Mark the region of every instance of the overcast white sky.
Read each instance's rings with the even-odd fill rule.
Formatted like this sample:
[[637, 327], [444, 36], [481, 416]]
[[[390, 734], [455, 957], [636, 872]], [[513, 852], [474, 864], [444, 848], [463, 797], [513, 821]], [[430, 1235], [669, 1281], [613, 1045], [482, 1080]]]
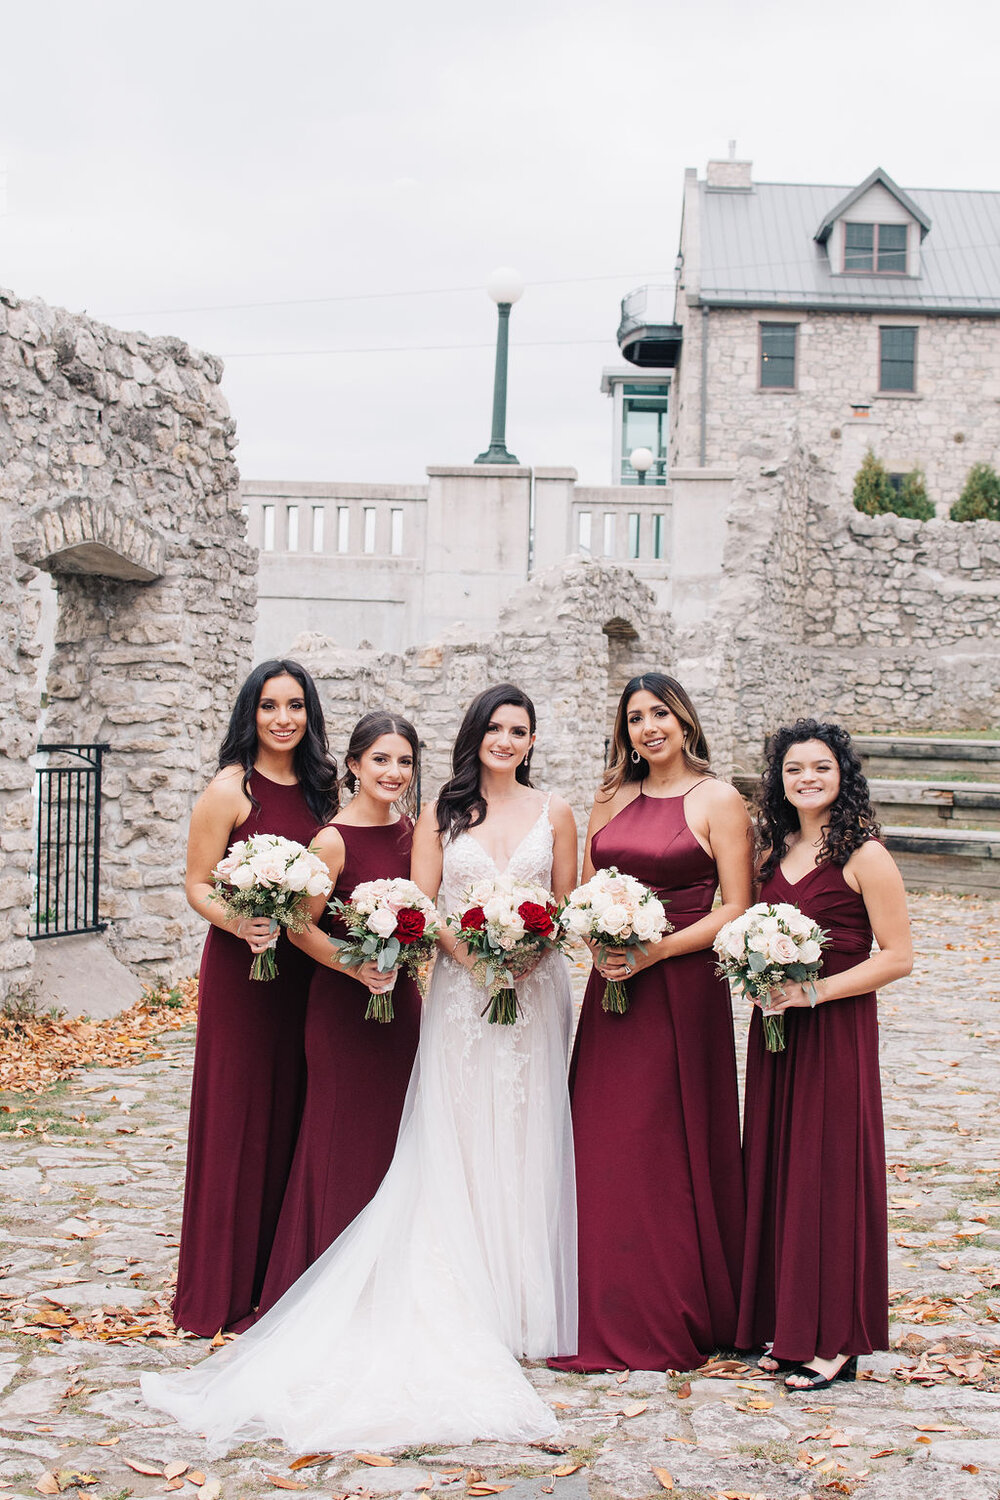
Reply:
[[480, 288], [494, 265], [514, 264], [529, 284], [513, 315], [508, 445], [524, 463], [576, 465], [585, 483], [610, 481], [610, 402], [598, 392], [602, 366], [620, 362], [614, 337], [621, 295], [646, 280], [672, 280], [684, 168], [725, 154], [732, 137], [760, 180], [855, 183], [880, 164], [903, 186], [997, 188], [999, 7], [994, 0], [874, 0], [854, 8], [795, 0], [503, 0], [351, 1], [176, 0], [155, 7], [130, 0], [8, 0], [0, 9], [0, 185], [6, 168], [6, 212], [0, 219], [0, 285], [128, 327], [178, 335], [227, 358], [224, 387], [239, 426], [239, 463], [245, 478], [422, 481], [426, 463], [468, 463], [489, 441], [495, 308]]

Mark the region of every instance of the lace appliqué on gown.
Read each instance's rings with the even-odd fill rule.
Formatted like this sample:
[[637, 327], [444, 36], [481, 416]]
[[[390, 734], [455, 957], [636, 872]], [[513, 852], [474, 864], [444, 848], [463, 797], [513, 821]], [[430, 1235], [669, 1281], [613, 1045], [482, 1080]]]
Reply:
[[[532, 1441], [555, 1431], [555, 1416], [521, 1371], [514, 1356], [572, 1352], [576, 1342], [575, 1190], [566, 1067], [571, 1005], [566, 960], [552, 952], [517, 987], [523, 1014], [513, 1026], [490, 1025], [481, 1015], [486, 993], [461, 966], [442, 956], [435, 969], [423, 1016], [419, 1048], [392, 1165], [373, 1201], [273, 1309], [240, 1339], [190, 1371], [142, 1377], [145, 1398], [221, 1449], [244, 1436], [274, 1436], [297, 1448], [469, 1442], [475, 1438]], [[441, 904], [454, 910], [470, 880], [496, 871], [491, 859], [469, 834], [445, 846]], [[552, 839], [546, 804], [509, 863], [512, 873], [551, 886]]]

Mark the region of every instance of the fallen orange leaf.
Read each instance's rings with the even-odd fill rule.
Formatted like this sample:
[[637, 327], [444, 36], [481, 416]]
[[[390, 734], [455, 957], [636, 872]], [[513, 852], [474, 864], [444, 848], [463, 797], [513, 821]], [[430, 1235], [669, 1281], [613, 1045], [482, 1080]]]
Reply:
[[57, 1480], [54, 1474], [50, 1472], [44, 1472], [39, 1479], [34, 1487], [37, 1493], [44, 1496], [51, 1496], [60, 1494], [60, 1488]]
[[126, 1458], [124, 1461], [126, 1465], [134, 1471], [147, 1476], [163, 1477], [163, 1469]]
[[206, 1476], [199, 1471], [193, 1471], [186, 1475], [188, 1482], [200, 1488], [206, 1481]]
[[553, 1477], [566, 1477], [576, 1472], [584, 1466], [581, 1464], [565, 1464], [551, 1471]]
[[330, 1460], [335, 1456], [331, 1453], [325, 1452], [323, 1453], [315, 1453], [306, 1455], [292, 1462], [289, 1466], [291, 1471], [296, 1471], [321, 1464]]
[[384, 1455], [364, 1453], [355, 1453], [354, 1457], [358, 1460], [370, 1466], [379, 1467], [390, 1467], [395, 1465], [395, 1459]]
[[298, 1491], [307, 1489], [309, 1487], [307, 1483], [291, 1479], [283, 1476], [268, 1473], [263, 1476], [278, 1489]]
[[620, 1414], [627, 1418], [634, 1418], [647, 1410], [649, 1402], [636, 1402], [628, 1405], [620, 1409]]
[[689, 1381], [685, 1381], [678, 1389], [676, 1393], [677, 1399], [681, 1400], [688, 1399], [691, 1395], [691, 1386]]
[[662, 1488], [668, 1491], [673, 1490], [674, 1486], [674, 1482], [670, 1473], [665, 1469], [656, 1467], [652, 1467], [652, 1471]]
[[175, 1460], [164, 1466], [163, 1473], [165, 1478], [172, 1480], [177, 1478], [182, 1475], [187, 1473], [189, 1466], [187, 1463], [180, 1460]]

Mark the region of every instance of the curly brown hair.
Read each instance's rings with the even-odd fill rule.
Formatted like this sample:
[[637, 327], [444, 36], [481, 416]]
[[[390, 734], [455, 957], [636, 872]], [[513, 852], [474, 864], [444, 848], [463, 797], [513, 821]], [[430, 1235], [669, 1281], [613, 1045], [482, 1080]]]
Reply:
[[840, 772], [840, 791], [829, 812], [817, 863], [831, 863], [842, 867], [858, 847], [881, 833], [870, 797], [868, 783], [863, 773], [861, 760], [846, 730], [837, 724], [820, 722], [812, 718], [800, 718], [792, 726], [783, 726], [770, 737], [766, 749], [766, 764], [756, 796], [756, 829], [759, 849], [764, 857], [760, 869], [760, 880], [766, 880], [774, 873], [787, 851], [789, 835], [800, 828], [798, 813], [785, 797], [782, 774], [785, 757], [792, 746], [816, 739], [825, 744], [836, 758]]

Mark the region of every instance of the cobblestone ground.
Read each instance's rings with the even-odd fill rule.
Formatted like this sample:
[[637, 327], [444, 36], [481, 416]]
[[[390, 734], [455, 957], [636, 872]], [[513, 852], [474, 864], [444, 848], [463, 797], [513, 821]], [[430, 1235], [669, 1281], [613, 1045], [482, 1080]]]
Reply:
[[396, 1451], [376, 1464], [342, 1453], [298, 1470], [279, 1444], [247, 1444], [220, 1461], [140, 1402], [137, 1372], [187, 1362], [205, 1353], [205, 1343], [151, 1336], [175, 1266], [192, 1042], [190, 1033], [169, 1033], [162, 1056], [130, 1068], [91, 1071], [36, 1102], [7, 1095], [0, 1183], [5, 1199], [0, 1238], [0, 1494], [31, 1499], [63, 1490], [113, 1500], [177, 1491], [181, 1498], [237, 1500], [293, 1489], [309, 1500], [319, 1496], [410, 1494], [445, 1488], [458, 1495], [593, 1497], [768, 1497], [853, 1494], [860, 1500], [992, 1500], [1000, 1495], [1000, 1128], [996, 1105], [1000, 1027], [1000, 903], [927, 895], [913, 899], [919, 959], [913, 977], [889, 990], [882, 1003], [894, 1317], [892, 1352], [864, 1361], [866, 1379], [808, 1399], [725, 1358], [700, 1373], [558, 1376], [539, 1366], [528, 1371], [560, 1416], [561, 1441], [548, 1448], [477, 1444], [464, 1449]]

